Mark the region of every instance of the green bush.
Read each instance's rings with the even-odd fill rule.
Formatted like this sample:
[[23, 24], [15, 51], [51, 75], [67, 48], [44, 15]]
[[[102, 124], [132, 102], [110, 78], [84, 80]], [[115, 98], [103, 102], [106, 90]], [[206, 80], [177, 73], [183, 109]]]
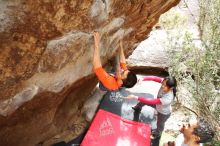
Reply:
[[[178, 98], [177, 99], [181, 104], [183, 106], [187, 107], [193, 111], [198, 115], [203, 117], [207, 119], [216, 129], [220, 127], [220, 0], [200, 0], [199, 3], [200, 12], [198, 18], [194, 19], [199, 21], [198, 22], [199, 40], [194, 35], [188, 31], [189, 27], [187, 27], [186, 18], [177, 13], [169, 15], [169, 13], [161, 17], [161, 23], [167, 31], [168, 37], [167, 45], [170, 62], [169, 72], [177, 78], [179, 87], [179, 91], [177, 94]], [[216, 130], [216, 137], [210, 145], [220, 145], [219, 130]], [[187, 89], [187, 91], [180, 91], [184, 89]]]

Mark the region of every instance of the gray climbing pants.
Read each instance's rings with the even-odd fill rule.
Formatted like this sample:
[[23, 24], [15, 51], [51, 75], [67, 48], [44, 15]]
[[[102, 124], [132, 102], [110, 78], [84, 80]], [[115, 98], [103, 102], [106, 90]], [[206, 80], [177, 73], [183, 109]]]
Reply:
[[170, 116], [172, 114], [165, 115], [158, 112], [157, 117], [157, 128], [155, 132], [155, 136], [156, 135], [160, 136], [162, 133], [164, 129], [165, 125], [165, 123]]

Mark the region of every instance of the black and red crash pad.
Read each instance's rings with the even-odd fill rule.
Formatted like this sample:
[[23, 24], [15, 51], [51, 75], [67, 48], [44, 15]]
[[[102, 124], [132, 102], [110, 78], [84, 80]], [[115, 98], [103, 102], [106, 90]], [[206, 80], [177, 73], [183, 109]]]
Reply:
[[117, 115], [104, 110], [100, 109], [93, 120], [93, 121], [83, 140], [81, 144], [81, 146], [149, 146], [150, 144], [150, 126], [147, 124], [134, 121], [125, 119]]

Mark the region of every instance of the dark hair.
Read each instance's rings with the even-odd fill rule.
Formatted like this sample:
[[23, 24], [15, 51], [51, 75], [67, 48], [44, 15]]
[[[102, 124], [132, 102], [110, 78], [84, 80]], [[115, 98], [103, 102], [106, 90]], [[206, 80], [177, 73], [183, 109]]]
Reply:
[[121, 86], [128, 88], [132, 88], [137, 82], [137, 78], [136, 74], [130, 71], [129, 71], [127, 75], [127, 78], [125, 80], [121, 80], [123, 81], [123, 85]]
[[163, 80], [166, 81], [166, 86], [170, 87], [168, 88], [173, 88], [173, 93], [175, 98], [176, 94], [177, 90], [176, 91], [177, 82], [175, 78], [176, 77], [172, 77], [170, 76], [168, 77], [167, 77]]
[[197, 121], [198, 126], [195, 129], [194, 127], [194, 132], [192, 132], [200, 138], [200, 140], [196, 142], [198, 143], [204, 143], [210, 141], [214, 136], [214, 131], [212, 127], [208, 122], [209, 121], [206, 121], [202, 118], [198, 118]]

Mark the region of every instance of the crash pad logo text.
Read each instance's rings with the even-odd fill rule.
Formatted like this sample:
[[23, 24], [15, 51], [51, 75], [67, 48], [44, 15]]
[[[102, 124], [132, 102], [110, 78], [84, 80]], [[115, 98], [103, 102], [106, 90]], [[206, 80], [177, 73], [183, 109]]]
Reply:
[[106, 118], [102, 123], [99, 128], [99, 130], [100, 136], [104, 136], [113, 134], [114, 132], [114, 130], [111, 122], [109, 118]]

